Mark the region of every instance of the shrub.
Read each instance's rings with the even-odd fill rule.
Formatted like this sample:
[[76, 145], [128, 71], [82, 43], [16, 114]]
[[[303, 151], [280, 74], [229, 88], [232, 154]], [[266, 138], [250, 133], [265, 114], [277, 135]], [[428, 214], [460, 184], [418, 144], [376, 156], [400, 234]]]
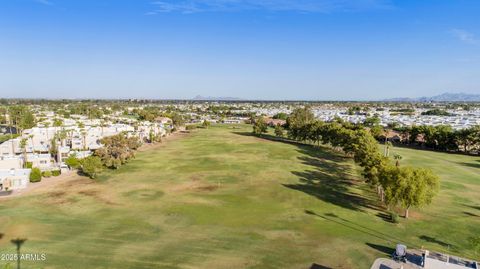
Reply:
[[26, 162], [26, 168], [30, 168], [30, 170], [33, 166], [32, 162]]
[[61, 170], [53, 170], [52, 173], [52, 175], [56, 177], [56, 176], [60, 176], [61, 174]]
[[202, 127], [208, 129], [211, 124], [209, 121], [205, 120], [204, 120], [202, 124]]
[[71, 155], [65, 160], [65, 164], [69, 166], [71, 168], [75, 169], [79, 167], [80, 166], [80, 162], [78, 158], [77, 159], [73, 153], [72, 155]]
[[82, 172], [86, 175], [93, 179], [103, 170], [103, 166], [102, 161], [99, 157], [95, 156], [90, 156], [81, 160], [81, 164]]
[[40, 182], [42, 177], [42, 174], [40, 169], [38, 168], [32, 168], [29, 179], [30, 179], [30, 182]]
[[390, 211], [392, 212], [389, 212], [390, 219], [392, 223], [399, 223], [399, 216], [396, 212]]
[[50, 171], [45, 171], [42, 173], [43, 177], [44, 177], [48, 178], [52, 176], [52, 172]]

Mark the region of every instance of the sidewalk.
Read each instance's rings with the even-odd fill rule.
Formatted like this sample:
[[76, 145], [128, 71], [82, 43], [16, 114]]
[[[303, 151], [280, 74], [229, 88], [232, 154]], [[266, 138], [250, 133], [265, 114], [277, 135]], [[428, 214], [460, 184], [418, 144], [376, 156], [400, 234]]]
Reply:
[[397, 262], [390, 259], [384, 258], [380, 258], [376, 260], [375, 261], [372, 266], [371, 269], [400, 269], [403, 265], [403, 269], [421, 269], [422, 267], [418, 265], [414, 264], [410, 262], [404, 263]]

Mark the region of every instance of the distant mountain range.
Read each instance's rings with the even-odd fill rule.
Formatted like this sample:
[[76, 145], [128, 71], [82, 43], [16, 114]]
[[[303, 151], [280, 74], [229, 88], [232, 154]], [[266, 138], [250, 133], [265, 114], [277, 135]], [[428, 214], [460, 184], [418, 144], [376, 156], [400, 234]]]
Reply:
[[430, 97], [410, 98], [397, 98], [385, 99], [382, 101], [397, 102], [480, 102], [480, 94], [453, 93], [444, 93], [442, 94]]
[[212, 96], [205, 97], [200, 95], [196, 95], [192, 100], [205, 101], [235, 101], [242, 100], [242, 99], [234, 97], [210, 97]]

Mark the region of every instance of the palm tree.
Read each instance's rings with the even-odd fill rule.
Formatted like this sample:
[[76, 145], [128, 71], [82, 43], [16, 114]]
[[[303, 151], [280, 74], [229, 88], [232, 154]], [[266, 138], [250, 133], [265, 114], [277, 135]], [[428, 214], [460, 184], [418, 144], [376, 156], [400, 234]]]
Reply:
[[102, 138], [104, 134], [104, 127], [108, 126], [107, 125], [105, 120], [102, 120], [100, 124], [101, 130], [101, 134]]
[[87, 133], [86, 131], [82, 129], [81, 132], [81, 134], [83, 138], [83, 150], [86, 150], [86, 137]]
[[61, 145], [61, 146], [65, 146], [65, 141], [67, 137], [67, 131], [64, 129], [61, 130], [61, 131], [57, 133], [58, 138], [60, 139]]
[[48, 135], [49, 131], [48, 129], [50, 125], [50, 123], [49, 122], [45, 122], [44, 125], [44, 126], [46, 130], [46, 136], [48, 141], [49, 139], [49, 133]]
[[26, 138], [22, 138], [20, 142], [20, 146], [22, 149], [24, 160], [24, 167], [28, 166], [27, 165], [28, 160], [27, 159], [27, 153], [26, 148], [28, 139]]
[[77, 125], [79, 129], [81, 129], [85, 128], [85, 124], [83, 122], [77, 121]]
[[70, 146], [72, 146], [73, 136], [74, 130], [71, 129], [67, 131], [67, 133], [69, 137], [70, 142]]
[[395, 161], [396, 159], [396, 165], [398, 168], [400, 164], [400, 160], [402, 159], [402, 156], [399, 154], [395, 153], [394, 156]]
[[56, 157], [53, 159], [58, 160], [58, 133], [55, 133], [55, 134], [51, 141], [50, 146], [50, 150], [49, 150], [52, 157]]
[[[54, 139], [59, 141], [61, 146], [65, 146], [65, 141], [67, 137], [67, 131], [64, 129], [62, 129], [62, 130], [56, 133]], [[57, 151], [56, 155], [57, 163], [60, 163], [61, 161], [61, 153], [57, 145]]]
[[390, 152], [390, 148], [394, 146], [393, 145], [392, 142], [388, 141], [386, 141], [385, 144], [385, 153], [384, 151], [385, 157], [388, 157]]
[[[13, 140], [12, 124], [13, 124], [12, 121], [12, 117], [10, 113], [9, 119], [10, 125], [9, 123], [10, 133], [11, 144], [12, 150], [12, 155], [15, 155], [15, 151], [14, 144], [12, 138]], [[17, 128], [16, 131], [17, 132], [18, 132]]]
[[150, 128], [149, 137], [149, 143], [152, 143], [150, 144], [154, 143], [154, 139], [155, 135], [153, 129], [154, 128]]
[[34, 139], [33, 141], [34, 135], [35, 134], [31, 134], [27, 137], [31, 140], [32, 146], [32, 153], [36, 152], [35, 151], [34, 144]]

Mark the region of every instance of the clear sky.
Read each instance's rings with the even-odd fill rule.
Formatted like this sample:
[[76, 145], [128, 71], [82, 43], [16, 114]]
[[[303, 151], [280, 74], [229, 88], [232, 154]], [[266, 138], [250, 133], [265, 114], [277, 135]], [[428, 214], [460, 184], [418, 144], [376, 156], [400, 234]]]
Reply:
[[480, 93], [480, 1], [472, 0], [158, 0], [0, 0], [0, 97], [46, 98], [192, 98], [197, 95], [208, 96], [225, 96], [255, 99], [367, 100], [406, 96], [410, 97], [427, 96], [448, 92]]

